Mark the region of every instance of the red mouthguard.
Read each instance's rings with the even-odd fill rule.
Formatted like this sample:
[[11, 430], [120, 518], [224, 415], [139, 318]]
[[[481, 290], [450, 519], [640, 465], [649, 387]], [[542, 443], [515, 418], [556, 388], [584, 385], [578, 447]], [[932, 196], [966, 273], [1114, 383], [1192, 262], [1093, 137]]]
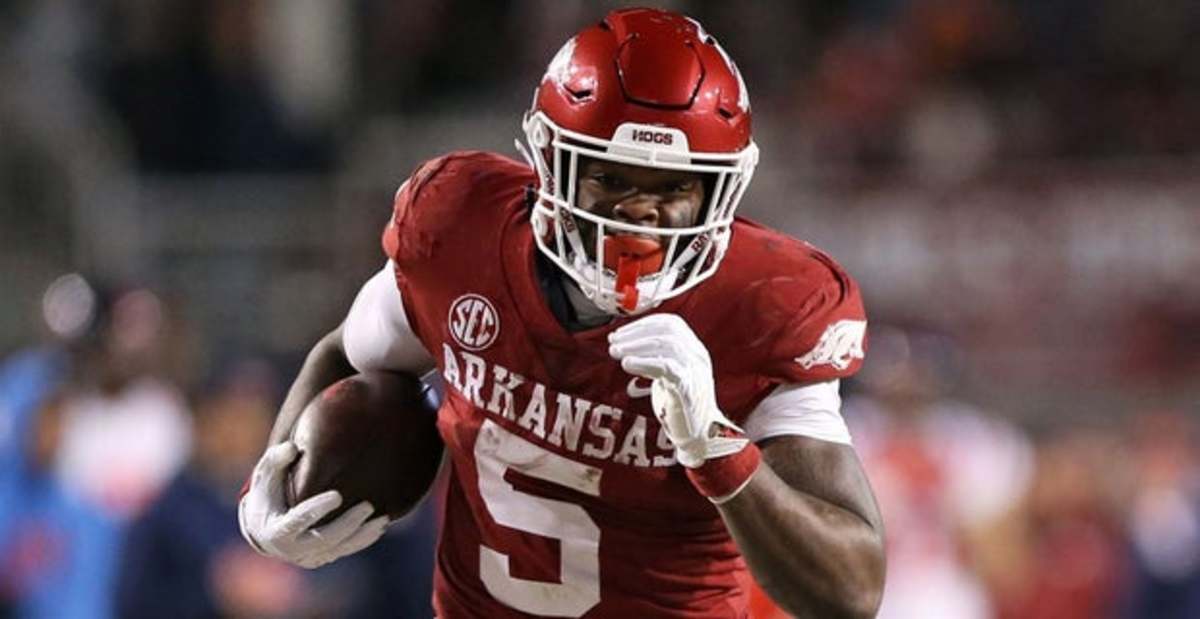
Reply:
[[616, 291], [621, 294], [621, 307], [628, 311], [632, 311], [636, 308], [639, 297], [637, 282], [641, 274], [656, 272], [662, 267], [664, 260], [663, 246], [655, 239], [629, 235], [615, 235], [604, 238], [604, 262], [606, 267], [616, 272]]

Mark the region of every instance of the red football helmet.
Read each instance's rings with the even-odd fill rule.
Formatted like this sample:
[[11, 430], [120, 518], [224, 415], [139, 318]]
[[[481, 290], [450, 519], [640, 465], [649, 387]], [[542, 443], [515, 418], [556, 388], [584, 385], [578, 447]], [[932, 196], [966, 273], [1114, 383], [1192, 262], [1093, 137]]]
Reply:
[[[759, 153], [751, 138], [751, 113], [746, 87], [733, 61], [697, 21], [678, 14], [655, 9], [629, 9], [610, 12], [601, 23], [579, 32], [556, 53], [535, 93], [533, 104], [522, 123], [530, 151], [525, 152], [541, 181], [531, 220], [539, 249], [575, 280], [592, 301], [609, 313], [638, 314], [688, 290], [714, 273], [728, 245], [734, 212], [751, 179]], [[578, 208], [575, 195], [580, 156], [621, 163], [708, 174], [707, 205], [696, 225], [688, 228], [659, 228], [614, 220]], [[638, 239], [657, 239], [659, 260], [606, 260], [604, 252], [637, 252]], [[584, 248], [579, 219], [596, 228], [595, 248]]]

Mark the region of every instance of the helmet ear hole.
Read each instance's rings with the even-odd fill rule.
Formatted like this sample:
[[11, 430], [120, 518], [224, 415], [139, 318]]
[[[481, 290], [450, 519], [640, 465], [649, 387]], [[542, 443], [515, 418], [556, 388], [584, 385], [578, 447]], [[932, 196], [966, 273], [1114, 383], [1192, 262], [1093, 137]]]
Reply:
[[591, 98], [593, 90], [589, 89], [571, 90], [570, 88], [566, 88], [571, 95], [576, 101], [582, 101]]

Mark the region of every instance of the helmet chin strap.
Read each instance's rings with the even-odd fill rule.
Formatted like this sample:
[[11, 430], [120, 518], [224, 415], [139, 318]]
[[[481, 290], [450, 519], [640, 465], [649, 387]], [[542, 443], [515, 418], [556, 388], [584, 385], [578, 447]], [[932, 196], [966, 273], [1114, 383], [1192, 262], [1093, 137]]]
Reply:
[[665, 258], [662, 244], [655, 239], [625, 234], [608, 236], [604, 240], [604, 266], [614, 271], [617, 275], [615, 285], [616, 290], [620, 295], [620, 307], [629, 313], [638, 307], [639, 293], [637, 285], [640, 276], [656, 272], [661, 269]]

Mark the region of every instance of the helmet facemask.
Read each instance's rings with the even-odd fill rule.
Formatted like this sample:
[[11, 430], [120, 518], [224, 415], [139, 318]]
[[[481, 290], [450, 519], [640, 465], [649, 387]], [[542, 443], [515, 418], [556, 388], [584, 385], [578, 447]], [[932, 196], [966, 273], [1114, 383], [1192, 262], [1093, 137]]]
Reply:
[[[520, 148], [540, 178], [532, 215], [533, 234], [540, 250], [578, 284], [586, 296], [602, 310], [611, 314], [638, 315], [693, 288], [715, 272], [728, 246], [735, 210], [752, 176], [759, 152], [753, 142], [735, 153], [706, 153], [689, 151], [686, 133], [669, 127], [631, 123], [620, 124], [611, 139], [602, 139], [561, 128], [540, 111], [528, 114], [522, 123], [529, 149]], [[694, 226], [675, 228], [642, 225], [598, 215], [578, 206], [577, 193], [582, 158], [646, 167], [698, 173], [705, 178], [705, 200]]]

